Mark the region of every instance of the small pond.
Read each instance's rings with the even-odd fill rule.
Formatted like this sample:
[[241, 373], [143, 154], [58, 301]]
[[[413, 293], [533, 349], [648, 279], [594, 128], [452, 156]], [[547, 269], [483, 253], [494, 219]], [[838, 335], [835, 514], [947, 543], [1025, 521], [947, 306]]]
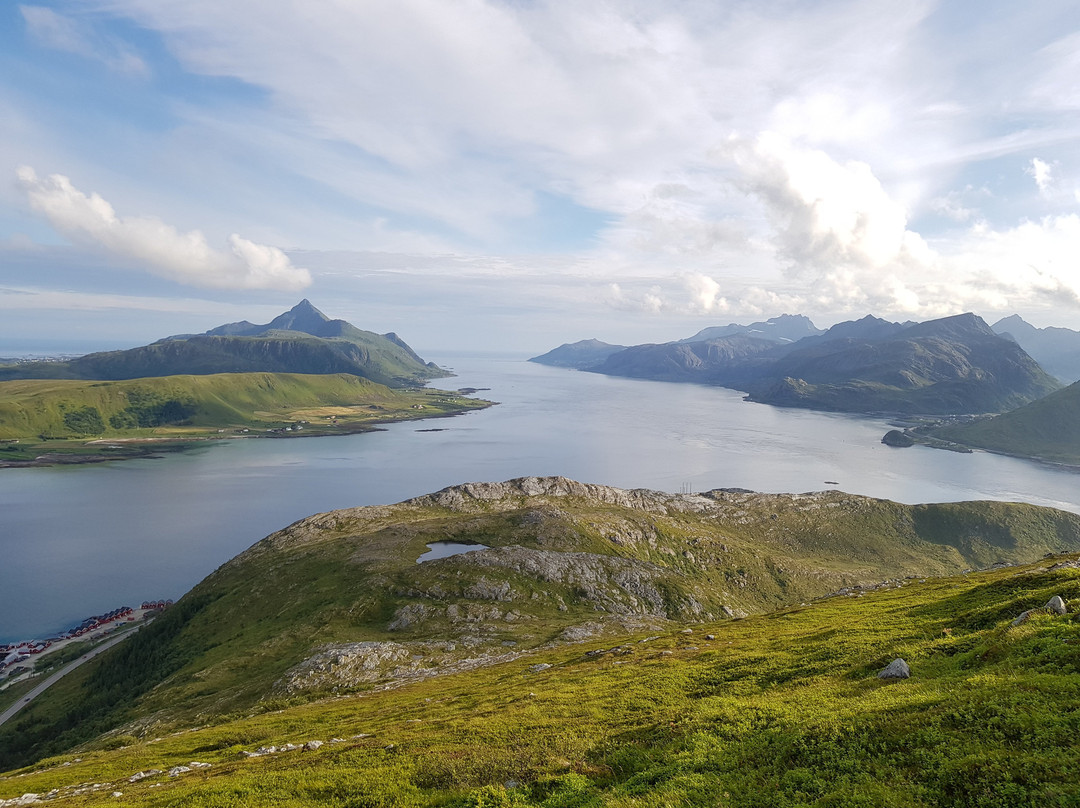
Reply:
[[487, 549], [487, 546], [480, 544], [469, 544], [450, 542], [435, 542], [427, 545], [429, 551], [421, 555], [417, 560], [417, 564], [429, 561], [480, 550]]

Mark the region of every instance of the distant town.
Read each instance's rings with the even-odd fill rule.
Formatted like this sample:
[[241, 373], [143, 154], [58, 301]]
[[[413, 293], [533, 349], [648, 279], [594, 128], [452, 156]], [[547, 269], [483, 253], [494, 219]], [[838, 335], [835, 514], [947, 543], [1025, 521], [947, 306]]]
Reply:
[[85, 637], [90, 640], [101, 639], [121, 627], [155, 615], [174, 603], [170, 598], [166, 600], [144, 601], [138, 609], [126, 605], [102, 614], [89, 617], [65, 632], [43, 639], [32, 639], [13, 644], [0, 644], [0, 677], [12, 678], [20, 674], [29, 672], [34, 665], [23, 665], [48, 651], [68, 642]]

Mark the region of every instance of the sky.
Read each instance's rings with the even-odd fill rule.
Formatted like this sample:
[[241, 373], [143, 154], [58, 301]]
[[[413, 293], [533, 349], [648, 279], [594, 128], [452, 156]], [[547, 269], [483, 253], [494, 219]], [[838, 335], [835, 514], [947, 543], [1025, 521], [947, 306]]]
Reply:
[[127, 347], [240, 319], [265, 322], [305, 297], [326, 313], [375, 332], [396, 331], [417, 350], [492, 350], [536, 353], [585, 337], [625, 344], [676, 340], [710, 326], [801, 312], [823, 327], [870, 313], [893, 320], [923, 320], [973, 310], [989, 322], [1017, 312], [1034, 325], [1080, 327], [1080, 5], [1071, 0], [1005, 1], [583, 0], [53, 0], [0, 5], [0, 354]]

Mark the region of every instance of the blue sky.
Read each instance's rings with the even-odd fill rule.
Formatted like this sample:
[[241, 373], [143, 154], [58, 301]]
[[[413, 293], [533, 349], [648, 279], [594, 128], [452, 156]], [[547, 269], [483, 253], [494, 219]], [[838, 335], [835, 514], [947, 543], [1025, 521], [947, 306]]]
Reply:
[[377, 331], [395, 330], [418, 349], [499, 347], [537, 353], [561, 342], [591, 337], [626, 343], [681, 338], [705, 326], [799, 312], [823, 325], [872, 313], [896, 319], [925, 319], [972, 309], [991, 321], [1016, 311], [1036, 325], [1080, 326], [1080, 9], [1072, 2], [816, 2], [498, 2], [487, 0], [298, 3], [275, 0], [53, 0], [0, 7], [0, 330], [0, 348], [66, 338], [84, 348], [130, 345], [235, 319], [265, 321], [305, 296], [329, 314]]

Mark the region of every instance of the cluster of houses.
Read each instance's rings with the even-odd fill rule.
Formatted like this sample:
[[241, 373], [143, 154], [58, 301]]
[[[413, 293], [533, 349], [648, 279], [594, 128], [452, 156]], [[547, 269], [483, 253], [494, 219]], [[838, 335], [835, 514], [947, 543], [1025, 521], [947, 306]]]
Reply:
[[264, 432], [274, 434], [281, 434], [287, 432], [296, 432], [304, 430], [304, 425], [310, 423], [305, 420], [300, 420], [289, 426], [278, 428], [267, 428]]
[[[88, 617], [76, 626], [58, 635], [42, 640], [23, 641], [17, 644], [0, 644], [0, 672], [45, 651], [56, 642], [76, 638], [106, 627], [110, 623], [135, 620], [134, 611], [131, 607], [123, 606], [101, 615]], [[162, 610], [174, 602], [170, 600], [144, 601], [140, 609], [147, 611]]]

